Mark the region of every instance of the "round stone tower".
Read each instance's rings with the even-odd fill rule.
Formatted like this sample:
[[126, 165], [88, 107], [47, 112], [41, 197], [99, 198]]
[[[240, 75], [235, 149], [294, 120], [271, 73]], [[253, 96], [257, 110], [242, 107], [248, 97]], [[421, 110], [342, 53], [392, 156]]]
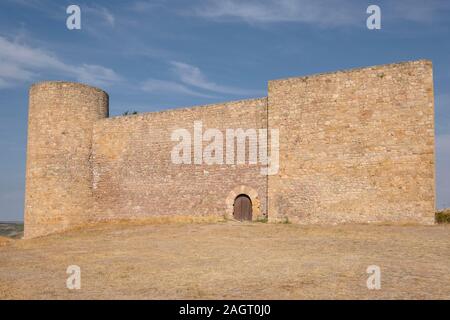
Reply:
[[92, 172], [90, 164], [93, 125], [95, 121], [108, 116], [108, 94], [100, 89], [77, 83], [63, 82], [42, 82], [33, 85], [30, 90], [29, 101], [25, 209], [25, 237], [30, 238], [64, 230], [71, 227], [85, 223], [88, 219], [93, 206], [92, 187]]

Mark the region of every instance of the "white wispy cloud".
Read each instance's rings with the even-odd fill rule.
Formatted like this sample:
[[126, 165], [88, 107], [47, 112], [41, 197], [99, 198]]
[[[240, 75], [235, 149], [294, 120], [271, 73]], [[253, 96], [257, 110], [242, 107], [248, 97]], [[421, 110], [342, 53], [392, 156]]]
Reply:
[[218, 94], [245, 96], [256, 96], [264, 94], [263, 92], [255, 90], [249, 90], [228, 86], [218, 84], [209, 80], [201, 70], [200, 68], [186, 63], [175, 61], [170, 61], [170, 70], [175, 79], [171, 80], [163, 80], [150, 78], [141, 84], [141, 89], [148, 92], [157, 93], [173, 93], [208, 98], [216, 98]]
[[13, 4], [31, 8], [33, 8], [37, 9], [43, 6], [47, 2], [44, 0], [5, 0], [5, 1]]
[[[290, 22], [302, 23], [326, 27], [359, 26], [365, 26], [366, 10], [368, 5], [356, 0], [343, 1], [339, 0], [252, 0], [245, 1], [238, 0], [209, 0], [199, 4], [187, 12], [193, 15], [217, 21], [242, 21], [252, 24], [260, 24]], [[410, 0], [406, 1], [388, 1], [380, 3], [373, 3], [381, 6], [383, 18], [388, 18], [395, 22], [409, 21], [419, 23], [428, 23], [440, 20], [447, 19], [450, 8], [450, 2], [446, 0]]]
[[253, 24], [262, 23], [295, 22], [311, 23], [323, 26], [341, 26], [354, 24], [361, 20], [355, 13], [357, 9], [354, 1], [324, 0], [306, 1], [308, 0], [251, 0], [247, 1], [233, 0], [210, 0], [203, 4], [199, 5], [192, 10], [192, 14], [206, 18], [220, 20], [241, 20]]
[[180, 80], [182, 82], [187, 85], [216, 93], [236, 95], [258, 95], [262, 93], [259, 91], [246, 90], [244, 89], [234, 87], [221, 85], [215, 83], [207, 79], [207, 78], [199, 68], [182, 62], [171, 61], [172, 70], [175, 74]]
[[394, 14], [395, 17], [402, 20], [406, 20], [419, 23], [425, 23], [436, 22], [442, 18], [444, 19], [448, 19], [448, 15], [450, 8], [450, 2], [447, 0], [429, 0], [425, 1], [421, 0], [410, 0], [406, 1], [395, 1], [391, 3]]
[[144, 1], [146, 0], [139, 0], [141, 1], [136, 1], [132, 3], [129, 7], [132, 11], [141, 12], [145, 12], [153, 10], [157, 8], [161, 8], [165, 5], [165, 1], [163, 0], [150, 0]]
[[81, 7], [81, 11], [99, 18], [103, 21], [108, 25], [112, 27], [116, 26], [115, 25], [116, 19], [114, 14], [108, 9], [104, 7], [98, 5], [92, 6], [86, 5], [82, 5]]
[[[115, 27], [116, 23], [116, 17], [111, 10], [106, 7], [88, 2], [78, 1], [80, 2], [73, 3], [79, 6], [81, 11], [82, 29], [87, 31], [91, 34], [98, 36], [100, 33], [99, 29]], [[5, 0], [11, 3], [18, 5], [30, 10], [39, 11], [47, 17], [53, 20], [60, 21], [64, 20], [67, 16], [66, 10], [70, 3], [66, 3], [66, 4], [50, 0]]]
[[174, 81], [161, 80], [157, 79], [148, 79], [142, 83], [141, 88], [143, 91], [160, 94], [161, 93], [178, 94], [201, 97], [206, 98], [213, 98], [213, 96], [206, 94], [193, 90], [186, 86], [182, 84], [178, 83]]
[[79, 81], [98, 86], [106, 86], [120, 80], [120, 76], [111, 69], [99, 65], [89, 64], [72, 65], [66, 63], [59, 58], [55, 54], [42, 49], [29, 46], [22, 42], [14, 41], [8, 39], [4, 37], [0, 36], [0, 88], [11, 87], [21, 83], [33, 81], [39, 78], [44, 74], [49, 73], [55, 73], [64, 78], [73, 78]]

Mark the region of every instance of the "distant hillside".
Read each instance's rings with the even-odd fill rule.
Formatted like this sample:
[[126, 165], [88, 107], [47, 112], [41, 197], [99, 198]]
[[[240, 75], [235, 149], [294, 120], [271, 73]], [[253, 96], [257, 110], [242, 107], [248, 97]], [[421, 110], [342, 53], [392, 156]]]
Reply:
[[436, 222], [439, 223], [450, 223], [450, 208], [448, 208], [436, 212]]
[[8, 237], [13, 238], [21, 238], [23, 235], [23, 231], [24, 227], [23, 223], [14, 223], [0, 222], [0, 236]]

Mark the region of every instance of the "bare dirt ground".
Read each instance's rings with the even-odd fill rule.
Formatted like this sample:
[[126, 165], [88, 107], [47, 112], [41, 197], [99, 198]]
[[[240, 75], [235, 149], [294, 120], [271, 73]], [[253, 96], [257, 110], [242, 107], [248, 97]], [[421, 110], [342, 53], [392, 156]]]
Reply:
[[[450, 299], [450, 225], [422, 226], [380, 226], [358, 225], [328, 226], [306, 226], [280, 224], [223, 222], [207, 224], [189, 224], [105, 225], [32, 240], [12, 240], [0, 248], [0, 298], [5, 299], [203, 299], [406, 299]], [[81, 290], [66, 289], [66, 270], [69, 265], [78, 265], [81, 269]], [[366, 270], [369, 265], [378, 265], [381, 269], [381, 290], [367, 290], [366, 283], [368, 276]]]

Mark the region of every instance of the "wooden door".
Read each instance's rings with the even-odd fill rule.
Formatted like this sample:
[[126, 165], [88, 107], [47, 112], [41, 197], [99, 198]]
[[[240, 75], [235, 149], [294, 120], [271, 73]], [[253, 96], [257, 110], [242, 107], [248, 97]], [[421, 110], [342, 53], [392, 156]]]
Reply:
[[234, 210], [233, 215], [235, 219], [242, 221], [246, 220], [251, 222], [252, 218], [252, 205], [251, 201], [249, 197], [245, 195], [240, 195], [235, 199], [234, 206]]

